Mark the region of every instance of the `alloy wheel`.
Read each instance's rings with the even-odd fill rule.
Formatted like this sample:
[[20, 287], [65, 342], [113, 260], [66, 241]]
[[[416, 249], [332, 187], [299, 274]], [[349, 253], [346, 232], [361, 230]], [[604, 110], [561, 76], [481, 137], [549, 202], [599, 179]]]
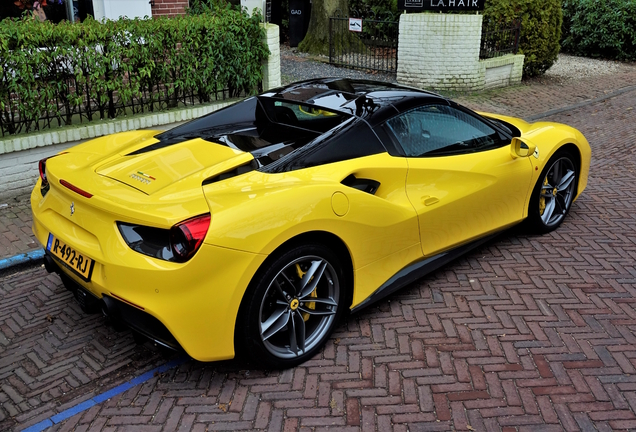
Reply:
[[281, 269], [269, 284], [261, 303], [259, 312], [260, 336], [264, 346], [270, 353], [279, 358], [292, 359], [305, 353], [322, 343], [330, 331], [337, 312], [340, 286], [336, 270], [326, 259], [312, 255], [298, 258], [290, 262]]
[[552, 164], [546, 173], [541, 186], [539, 202], [539, 213], [543, 224], [547, 227], [552, 227], [558, 225], [566, 215], [574, 197], [576, 185], [576, 170], [571, 160], [567, 157], [561, 157]]

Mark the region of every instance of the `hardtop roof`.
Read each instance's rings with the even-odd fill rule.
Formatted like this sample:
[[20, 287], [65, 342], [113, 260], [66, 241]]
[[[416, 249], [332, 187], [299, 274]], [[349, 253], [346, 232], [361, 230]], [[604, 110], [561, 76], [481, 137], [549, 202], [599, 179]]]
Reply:
[[[360, 117], [369, 117], [369, 110], [361, 110], [360, 107], [371, 105], [378, 107], [390, 105], [399, 111], [403, 101], [409, 100], [408, 105], [412, 105], [414, 99], [431, 99], [439, 102], [448, 100], [442, 96], [428, 91], [386, 82], [343, 78], [320, 78], [297, 82], [265, 92], [259, 96], [296, 102], [315, 106], [330, 110], [342, 112]], [[364, 104], [359, 100], [363, 98]]]

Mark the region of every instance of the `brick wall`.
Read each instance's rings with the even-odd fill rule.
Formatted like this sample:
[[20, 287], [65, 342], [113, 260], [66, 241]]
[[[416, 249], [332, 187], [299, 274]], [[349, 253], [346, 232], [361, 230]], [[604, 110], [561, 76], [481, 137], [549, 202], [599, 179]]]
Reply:
[[153, 17], [160, 16], [168, 16], [185, 15], [185, 8], [189, 6], [189, 0], [154, 0], [151, 4], [152, 15]]

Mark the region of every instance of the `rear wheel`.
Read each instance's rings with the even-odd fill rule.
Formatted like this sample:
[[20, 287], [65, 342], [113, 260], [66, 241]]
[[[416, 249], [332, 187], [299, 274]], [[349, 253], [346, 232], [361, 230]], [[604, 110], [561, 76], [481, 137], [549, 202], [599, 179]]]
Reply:
[[540, 233], [545, 233], [555, 230], [563, 221], [570, 209], [577, 192], [578, 178], [579, 171], [575, 157], [567, 151], [559, 151], [549, 160], [541, 174], [533, 191], [528, 212], [528, 224], [533, 231]]
[[325, 343], [345, 310], [345, 277], [336, 255], [329, 249], [321, 245], [307, 245], [293, 248], [277, 257], [266, 271], [259, 275], [246, 294], [245, 303], [239, 317], [243, 325], [243, 338], [249, 355], [257, 361], [276, 368], [287, 368], [301, 363], [313, 357]]

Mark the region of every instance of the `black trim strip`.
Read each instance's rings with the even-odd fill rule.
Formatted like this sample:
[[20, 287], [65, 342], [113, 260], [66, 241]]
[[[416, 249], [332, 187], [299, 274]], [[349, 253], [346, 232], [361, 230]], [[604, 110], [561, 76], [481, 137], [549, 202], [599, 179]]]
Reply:
[[351, 309], [351, 313], [355, 313], [384, 298], [415, 281], [436, 270], [453, 260], [497, 236], [500, 232], [497, 232], [451, 250], [416, 262], [404, 268], [394, 275], [365, 300], [361, 303]]
[[178, 351], [182, 349], [180, 345], [176, 339], [159, 319], [148, 313], [111, 296], [104, 294], [102, 299], [106, 306], [109, 316], [114, 319], [123, 321], [126, 325], [152, 340], [164, 346]]

